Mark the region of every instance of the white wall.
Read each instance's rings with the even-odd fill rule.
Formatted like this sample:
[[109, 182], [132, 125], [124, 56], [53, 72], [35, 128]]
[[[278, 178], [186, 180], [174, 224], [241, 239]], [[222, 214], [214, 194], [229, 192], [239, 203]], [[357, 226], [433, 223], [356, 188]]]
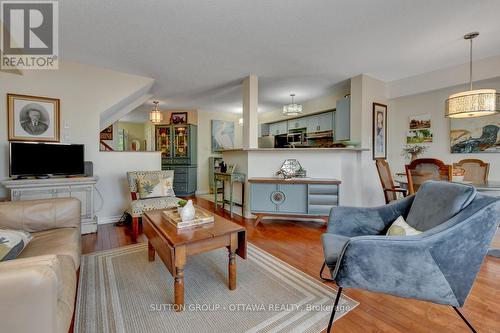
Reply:
[[[104, 199], [104, 204], [98, 215], [101, 221], [107, 221], [121, 214], [128, 205], [130, 199], [126, 189], [126, 171], [137, 169], [146, 170], [160, 168], [160, 153], [155, 153], [99, 152], [99, 118], [100, 114], [152, 83], [153, 79], [118, 72], [87, 65], [72, 63], [60, 62], [60, 70], [40, 70], [24, 71], [24, 75], [17, 75], [0, 73], [0, 131], [0, 178], [8, 178], [8, 158], [6, 94], [12, 93], [59, 98], [61, 102], [61, 141], [66, 142], [85, 144], [85, 159], [94, 162], [94, 173], [101, 177], [97, 186]], [[64, 128], [64, 124], [68, 124], [69, 128]], [[100, 206], [97, 198], [96, 207]]]
[[[422, 156], [440, 159], [447, 163], [452, 163], [467, 158], [478, 158], [490, 163], [490, 179], [495, 180], [500, 180], [500, 154], [496, 153], [466, 154], [450, 154], [450, 120], [444, 117], [445, 100], [451, 94], [467, 89], [468, 88], [464, 85], [441, 89], [430, 92], [393, 99], [389, 101], [389, 154], [388, 159], [393, 172], [400, 172], [404, 171], [404, 164], [407, 163], [401, 155], [402, 148], [406, 141], [406, 132], [408, 128], [409, 117], [413, 115], [426, 114], [431, 114], [431, 123], [433, 134], [433, 143], [429, 144], [429, 150]], [[500, 77], [497, 78], [474, 83], [474, 88], [492, 88], [500, 90]]]
[[221, 156], [218, 154], [213, 154], [211, 150], [211, 120], [220, 120], [233, 121], [235, 124], [235, 148], [242, 148], [242, 128], [238, 123], [239, 118], [241, 118], [240, 114], [199, 110], [198, 113], [198, 170], [197, 193], [200, 194], [205, 194], [209, 192], [209, 167], [208, 160], [210, 156]]

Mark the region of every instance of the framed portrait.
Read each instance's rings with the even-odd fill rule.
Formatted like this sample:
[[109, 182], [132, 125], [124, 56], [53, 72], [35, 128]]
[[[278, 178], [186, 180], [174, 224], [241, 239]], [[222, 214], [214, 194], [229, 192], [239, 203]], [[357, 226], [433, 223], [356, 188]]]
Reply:
[[387, 159], [387, 105], [377, 103], [373, 103], [373, 130], [373, 159]]
[[186, 112], [172, 112], [171, 114], [170, 123], [173, 124], [187, 124], [188, 120], [188, 113]]
[[60, 99], [43, 97], [13, 94], [7, 94], [8, 133], [8, 137], [9, 141], [29, 141], [52, 142], [60, 142]]

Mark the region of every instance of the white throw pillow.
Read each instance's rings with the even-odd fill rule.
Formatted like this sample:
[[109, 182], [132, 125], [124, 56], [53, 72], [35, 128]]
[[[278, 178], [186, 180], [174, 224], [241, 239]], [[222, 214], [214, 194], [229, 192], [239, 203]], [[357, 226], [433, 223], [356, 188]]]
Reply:
[[0, 229], [0, 261], [4, 261], [14, 259], [18, 256], [30, 241], [31, 241], [32, 237], [30, 233], [25, 231], [20, 230]]
[[417, 235], [423, 233], [420, 231], [415, 229], [408, 224], [402, 216], [399, 216], [392, 224], [388, 230], [386, 234], [386, 235], [391, 236], [404, 236]]

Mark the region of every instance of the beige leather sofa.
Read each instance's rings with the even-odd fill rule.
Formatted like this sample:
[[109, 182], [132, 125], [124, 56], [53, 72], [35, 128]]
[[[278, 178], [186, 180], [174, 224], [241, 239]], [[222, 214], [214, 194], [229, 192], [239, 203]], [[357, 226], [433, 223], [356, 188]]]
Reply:
[[74, 198], [55, 199], [11, 202], [0, 203], [0, 228], [15, 229], [21, 229], [32, 233], [33, 238], [17, 259], [0, 262], [0, 332], [7, 332], [68, 333], [74, 310], [75, 294], [77, 286], [77, 271], [80, 265], [81, 244], [80, 219], [81, 202]]

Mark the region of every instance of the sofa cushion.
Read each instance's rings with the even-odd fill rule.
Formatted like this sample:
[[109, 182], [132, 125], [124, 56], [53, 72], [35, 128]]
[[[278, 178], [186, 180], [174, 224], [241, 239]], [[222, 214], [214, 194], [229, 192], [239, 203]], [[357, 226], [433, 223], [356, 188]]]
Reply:
[[59, 228], [33, 233], [33, 239], [19, 256], [18, 258], [25, 258], [48, 254], [52, 254], [60, 256], [67, 256], [71, 258], [74, 265], [75, 272], [79, 268], [80, 262], [80, 252], [81, 244], [80, 229], [76, 228]]
[[475, 197], [476, 191], [474, 187], [470, 185], [440, 181], [429, 181], [422, 184], [415, 196], [415, 198], [408, 215], [406, 219], [407, 223], [414, 228], [421, 231], [426, 231], [437, 226], [446, 221], [458, 213], [470, 204]]
[[321, 237], [323, 248], [324, 255], [325, 259], [325, 262], [330, 269], [333, 270], [342, 251], [344, 246], [350, 239], [350, 237], [327, 233], [321, 235]]
[[74, 303], [76, 292], [77, 283], [76, 274], [73, 261], [69, 256], [58, 256], [61, 272], [59, 283], [61, 284], [61, 292], [58, 296], [57, 309], [57, 324], [58, 332], [67, 332], [68, 327], [70, 327], [74, 309]]
[[32, 238], [31, 234], [25, 231], [20, 230], [0, 229], [0, 261], [4, 261], [14, 259], [20, 254]]

